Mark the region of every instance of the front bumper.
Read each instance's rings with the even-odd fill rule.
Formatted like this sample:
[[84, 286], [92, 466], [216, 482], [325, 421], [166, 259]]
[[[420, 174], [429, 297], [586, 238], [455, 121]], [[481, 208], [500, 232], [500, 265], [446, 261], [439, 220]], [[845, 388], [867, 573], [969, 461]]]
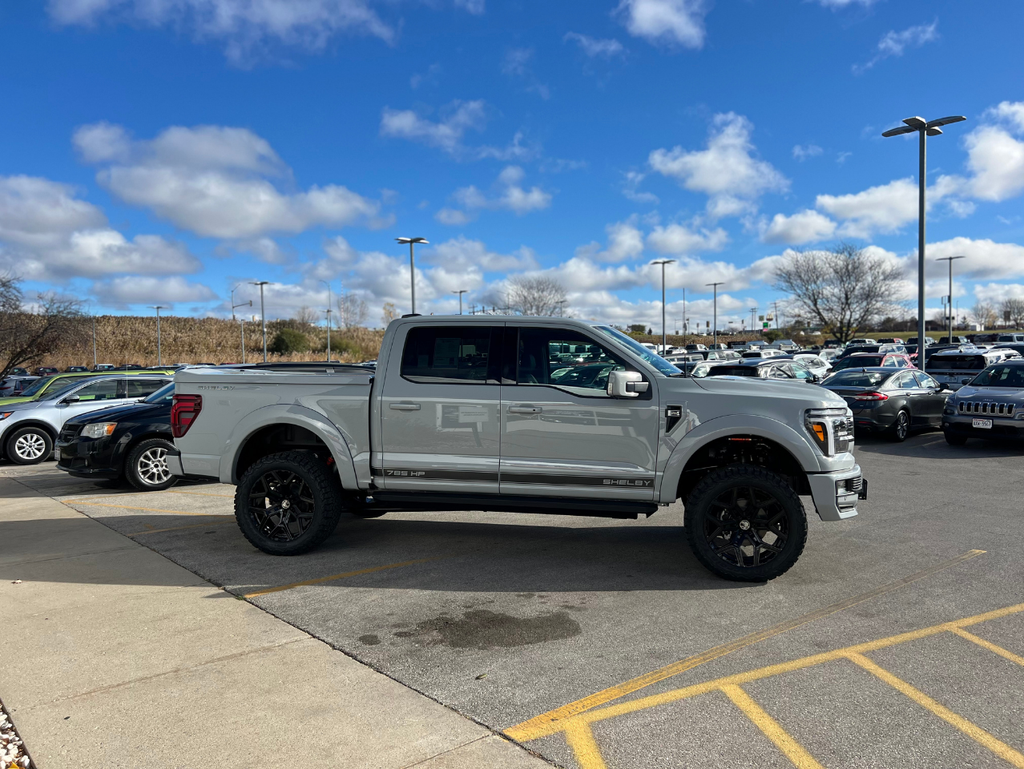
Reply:
[[860, 466], [855, 466], [850, 469], [825, 473], [812, 473], [807, 476], [814, 504], [820, 518], [824, 521], [838, 521], [856, 516], [858, 512], [856, 505], [859, 499], [867, 499], [867, 482], [863, 477]]
[[82, 438], [79, 434], [66, 437], [62, 434], [55, 443], [55, 454], [58, 461], [57, 468], [74, 476], [86, 478], [117, 479], [121, 476], [123, 469], [123, 459], [124, 447], [121, 441], [110, 437], [95, 439]]
[[[1001, 418], [982, 414], [969, 416], [952, 416], [944, 415], [942, 421], [942, 430], [952, 434], [985, 439], [1012, 440], [1024, 440], [1024, 421]], [[973, 428], [973, 418], [982, 418], [991, 420], [993, 424], [991, 428]]]

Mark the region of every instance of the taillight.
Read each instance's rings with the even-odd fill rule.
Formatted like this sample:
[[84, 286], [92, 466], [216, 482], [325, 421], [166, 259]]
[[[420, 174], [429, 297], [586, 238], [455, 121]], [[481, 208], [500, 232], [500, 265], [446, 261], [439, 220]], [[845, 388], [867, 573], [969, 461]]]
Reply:
[[186, 395], [174, 394], [172, 402], [171, 416], [170, 420], [173, 438], [181, 438], [186, 434], [202, 409], [202, 395]]
[[889, 396], [883, 393], [877, 392], [868, 392], [853, 396], [854, 400], [865, 401], [883, 401], [887, 400]]

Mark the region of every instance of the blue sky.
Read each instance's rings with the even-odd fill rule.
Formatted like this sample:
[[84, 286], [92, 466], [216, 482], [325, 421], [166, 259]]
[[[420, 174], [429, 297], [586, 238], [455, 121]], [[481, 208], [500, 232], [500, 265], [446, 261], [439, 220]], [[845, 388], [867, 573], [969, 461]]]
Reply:
[[[1017, 3], [891, 0], [564, 0], [558, 3], [443, 0], [54, 0], [0, 5], [0, 268], [21, 274], [29, 291], [56, 290], [78, 295], [96, 312], [149, 312], [148, 304], [173, 305], [174, 314], [228, 315], [232, 286], [267, 279], [267, 316], [290, 316], [299, 306], [326, 307], [325, 280], [366, 300], [370, 324], [379, 324], [383, 302], [409, 309], [408, 253], [393, 238], [422, 235], [432, 243], [417, 252], [417, 310], [450, 313], [458, 307], [454, 291], [467, 288], [466, 305], [497, 302], [507, 275], [549, 273], [564, 282], [573, 315], [618, 323], [660, 324], [660, 272], [650, 260], [675, 258], [668, 270], [669, 316], [679, 319], [685, 286], [691, 325], [711, 317], [710, 281], [720, 281], [720, 324], [749, 322], [750, 308], [785, 299], [771, 288], [772, 266], [787, 253], [851, 241], [906, 267], [908, 293], [916, 280], [916, 139], [879, 137], [904, 117], [961, 114], [969, 119], [929, 142], [929, 258], [962, 253], [954, 294], [963, 315], [977, 302], [1024, 295], [1024, 100], [1020, 35], [1024, 6]], [[944, 267], [931, 263], [928, 307], [937, 309], [946, 290]], [[252, 296], [243, 284], [235, 301]]]

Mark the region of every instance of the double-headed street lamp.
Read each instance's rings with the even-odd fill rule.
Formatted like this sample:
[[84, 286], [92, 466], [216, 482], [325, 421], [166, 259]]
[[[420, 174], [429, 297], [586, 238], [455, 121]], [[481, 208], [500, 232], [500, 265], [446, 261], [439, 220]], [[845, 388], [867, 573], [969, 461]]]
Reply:
[[717, 350], [717, 287], [723, 284], [723, 282], [712, 282], [704, 285], [713, 287], [714, 294], [713, 329], [713, 343]]
[[926, 363], [925, 346], [925, 240], [926, 204], [926, 136], [937, 136], [942, 134], [941, 126], [964, 121], [965, 116], [950, 116], [927, 122], [922, 117], [910, 117], [903, 120], [904, 126], [888, 130], [882, 133], [883, 138], [906, 134], [916, 131], [919, 133], [919, 224], [918, 265], [919, 269], [918, 292], [918, 367], [924, 372]]
[[666, 352], [667, 346], [666, 315], [666, 297], [665, 274], [665, 268], [667, 264], [671, 264], [677, 261], [673, 259], [654, 260], [649, 264], [656, 265], [661, 265], [662, 301], [662, 333], [663, 341], [661, 353], [663, 356]]
[[956, 256], [940, 257], [935, 261], [947, 261], [949, 266], [949, 291], [947, 308], [948, 316], [948, 340], [952, 345], [953, 317], [952, 288], [952, 264], [954, 260], [966, 258], [964, 255], [954, 255]]
[[419, 237], [410, 238], [408, 237], [399, 237], [395, 240], [401, 244], [408, 243], [410, 248], [411, 297], [411, 313], [415, 314], [416, 310], [415, 305], [415, 275], [414, 252], [414, 244], [420, 243], [425, 244], [430, 243], [425, 238]]
[[251, 284], [259, 287], [260, 292], [262, 335], [263, 353], [263, 362], [267, 363], [267, 340], [265, 316], [264, 295], [264, 286], [268, 285], [269, 281], [253, 281]]
[[167, 307], [158, 305], [151, 308], [156, 310], [157, 328], [158, 361], [158, 366], [162, 366], [161, 336], [160, 315], [160, 310], [167, 309]]
[[461, 316], [463, 313], [463, 308], [462, 295], [468, 292], [468, 290], [462, 289], [456, 291], [452, 291], [453, 294], [457, 294], [459, 297], [459, 315]]

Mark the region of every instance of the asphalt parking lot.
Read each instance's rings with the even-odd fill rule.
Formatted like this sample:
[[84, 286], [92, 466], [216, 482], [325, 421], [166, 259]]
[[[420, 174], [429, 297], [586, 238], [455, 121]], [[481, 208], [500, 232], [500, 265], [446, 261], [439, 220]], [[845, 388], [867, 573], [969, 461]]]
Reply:
[[640, 521], [501, 514], [390, 514], [374, 520], [345, 519], [323, 548], [290, 560], [263, 555], [244, 542], [231, 517], [232, 487], [185, 483], [165, 492], [142, 494], [69, 478], [50, 463], [27, 468], [4, 465], [0, 472], [63, 502], [410, 687], [513, 737], [557, 765], [586, 769], [692, 765], [706, 767], [1024, 766], [1024, 507], [1020, 500], [1024, 448], [971, 442], [965, 448], [948, 447], [937, 433], [898, 444], [862, 439], [855, 451], [870, 483], [870, 497], [855, 520], [825, 524], [812, 517], [807, 549], [793, 570], [763, 586], [722, 582], [704, 571], [684, 544], [679, 505]]

